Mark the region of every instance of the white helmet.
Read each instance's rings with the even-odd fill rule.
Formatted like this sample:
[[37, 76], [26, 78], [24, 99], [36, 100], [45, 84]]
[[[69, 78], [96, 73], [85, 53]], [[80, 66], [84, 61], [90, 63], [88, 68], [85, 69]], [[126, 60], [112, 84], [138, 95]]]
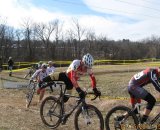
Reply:
[[88, 68], [92, 68], [93, 63], [94, 65], [94, 60], [92, 56], [92, 54], [91, 56], [88, 52], [87, 54], [83, 56], [82, 60], [84, 63]]
[[41, 68], [47, 69], [45, 68], [47, 68], [47, 64], [43, 63], [41, 66]]
[[48, 61], [48, 64], [51, 65], [54, 63], [52, 61]]

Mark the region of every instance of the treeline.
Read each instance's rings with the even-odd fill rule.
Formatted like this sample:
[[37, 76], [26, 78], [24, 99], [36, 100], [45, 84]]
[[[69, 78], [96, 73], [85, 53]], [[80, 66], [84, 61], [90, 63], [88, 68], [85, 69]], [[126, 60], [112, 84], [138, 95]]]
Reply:
[[6, 63], [9, 56], [13, 57], [14, 61], [29, 61], [52, 60], [72, 60], [76, 58], [81, 58], [85, 53], [89, 52], [93, 55], [95, 59], [100, 60], [100, 59], [123, 60], [130, 60], [150, 58], [155, 58], [160, 59], [160, 38], [157, 36], [153, 36], [149, 38], [143, 39], [144, 40], [134, 42], [127, 39], [123, 39], [118, 41], [112, 40], [107, 38], [107, 36], [96, 36], [95, 31], [94, 33], [93, 29], [88, 29], [80, 25], [78, 20], [74, 18], [71, 22], [72, 26], [73, 27], [66, 30], [64, 30], [64, 23], [57, 20], [52, 21], [46, 24], [42, 23], [34, 23], [28, 19], [24, 20], [21, 29], [16, 29], [12, 27], [7, 26], [6, 21], [1, 19], [0, 30], [0, 58], [2, 63]]

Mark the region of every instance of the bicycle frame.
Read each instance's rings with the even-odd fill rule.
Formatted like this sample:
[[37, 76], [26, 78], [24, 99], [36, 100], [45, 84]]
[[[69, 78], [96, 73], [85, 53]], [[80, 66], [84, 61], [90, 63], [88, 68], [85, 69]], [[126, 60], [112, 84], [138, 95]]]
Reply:
[[[86, 104], [85, 99], [80, 100], [80, 98], [79, 97], [67, 94], [65, 94], [66, 92], [66, 86], [63, 92], [63, 85], [65, 84], [61, 83], [55, 83], [60, 85], [60, 95], [58, 99], [60, 101], [61, 107], [62, 108], [61, 111], [61, 118], [60, 116], [61, 120], [61, 121], [66, 120], [74, 111], [78, 106], [80, 106], [81, 103], [81, 107], [85, 107]], [[63, 100], [64, 96], [65, 96], [69, 98], [76, 98], [77, 100], [77, 104], [71, 109], [73, 110], [71, 110], [66, 114], [64, 114], [65, 110], [64, 112], [64, 101]]]
[[[31, 102], [36, 89], [37, 83], [35, 80], [33, 83], [33, 88], [29, 88], [30, 89], [26, 95], [26, 103], [27, 101], [26, 107], [29, 108]], [[29, 87], [30, 87], [31, 83], [29, 83]]]
[[[78, 96], [71, 95], [66, 92], [67, 90], [65, 84], [60, 81], [57, 82], [53, 81], [56, 84], [54, 85], [59, 85], [59, 92], [57, 92], [58, 95], [46, 97], [43, 101], [40, 107], [40, 115], [43, 123], [50, 128], [57, 128], [60, 124], [64, 125], [67, 121], [69, 117], [75, 113], [74, 117], [74, 121], [75, 129], [78, 130], [80, 129], [85, 127], [84, 124], [90, 128], [92, 127], [95, 128], [94, 124], [98, 124], [96, 128], [97, 129], [101, 128], [99, 129], [103, 130], [104, 128], [104, 126], [103, 117], [100, 111], [93, 105], [86, 103], [86, 102], [85, 98], [82, 99]], [[65, 110], [65, 109], [68, 104], [66, 104], [67, 99], [68, 98], [73, 98], [75, 102], [74, 103], [72, 107], [68, 107], [71, 109]], [[90, 94], [92, 93], [87, 93], [86, 91], [86, 94]], [[97, 95], [96, 97], [98, 97]], [[95, 97], [94, 99], [96, 99]], [[65, 98], [66, 100], [64, 100]], [[93, 113], [94, 111], [94, 115]], [[94, 123], [92, 123], [93, 121]], [[89, 126], [87, 125], [91, 125]], [[93, 96], [93, 93], [92, 94]], [[48, 107], [45, 107], [46, 106]]]
[[[136, 102], [134, 109], [133, 108], [132, 113], [136, 108], [138, 112], [138, 116], [137, 116], [140, 122], [140, 115], [141, 117], [140, 108], [142, 105], [146, 105], [147, 104], [137, 103]], [[158, 113], [150, 122], [151, 126], [152, 125], [160, 118], [160, 113]], [[155, 106], [160, 106], [160, 103], [156, 103]]]

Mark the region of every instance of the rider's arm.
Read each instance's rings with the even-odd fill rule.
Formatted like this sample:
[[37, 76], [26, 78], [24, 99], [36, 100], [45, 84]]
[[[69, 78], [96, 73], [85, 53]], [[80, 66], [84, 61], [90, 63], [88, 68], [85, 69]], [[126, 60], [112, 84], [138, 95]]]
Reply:
[[71, 69], [69, 76], [70, 79], [74, 87], [77, 88], [79, 87], [76, 77], [76, 71], [72, 70]]
[[151, 71], [150, 77], [151, 81], [154, 86], [156, 90], [160, 92], [160, 82], [158, 80], [158, 72], [156, 70], [152, 70], [154, 71]]
[[91, 69], [89, 69], [88, 72], [91, 80], [91, 84], [92, 88], [95, 88], [96, 86], [96, 79]]
[[41, 70], [36, 70], [36, 72], [31, 76], [31, 80], [35, 79], [35, 77], [36, 79], [38, 75]]

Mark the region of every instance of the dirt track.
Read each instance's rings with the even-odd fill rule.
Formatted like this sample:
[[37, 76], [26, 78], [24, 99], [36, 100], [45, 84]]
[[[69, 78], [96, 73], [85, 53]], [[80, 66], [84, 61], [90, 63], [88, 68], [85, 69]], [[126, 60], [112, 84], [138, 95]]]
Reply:
[[[35, 96], [30, 108], [29, 109], [25, 108], [25, 101], [24, 90], [8, 89], [0, 89], [0, 116], [0, 130], [49, 130], [49, 128], [45, 127], [42, 122], [40, 118], [39, 109], [39, 104], [37, 104], [37, 102], [38, 96]], [[105, 110], [109, 109], [111, 104], [113, 105], [117, 102], [113, 101], [109, 101], [108, 104], [106, 101], [102, 100], [101, 102], [97, 100], [98, 101], [93, 102], [93, 104], [98, 106], [102, 109], [100, 110], [104, 112], [105, 115]], [[60, 125], [57, 130], [70, 130], [74, 129], [73, 122], [73, 117], [71, 117], [65, 126]]]

